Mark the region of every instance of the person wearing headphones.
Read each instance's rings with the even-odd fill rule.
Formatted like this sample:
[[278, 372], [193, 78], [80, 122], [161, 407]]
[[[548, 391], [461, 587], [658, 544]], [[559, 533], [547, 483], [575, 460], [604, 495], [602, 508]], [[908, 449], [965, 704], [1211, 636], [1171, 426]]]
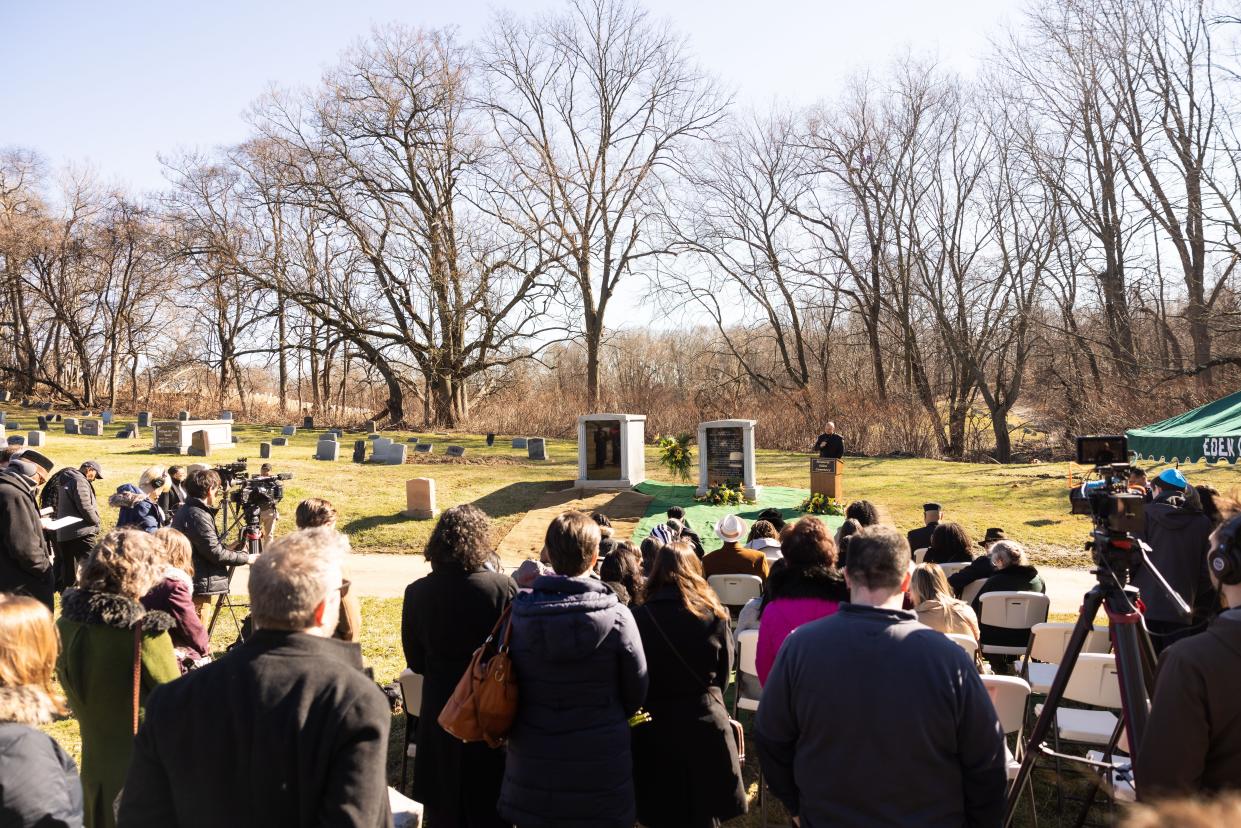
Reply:
[[1222, 592], [1230, 608], [1219, 615], [1202, 634], [1183, 639], [1164, 651], [1159, 664], [1150, 716], [1134, 768], [1138, 797], [1145, 801], [1174, 797], [1201, 796], [1241, 789], [1241, 501], [1234, 498], [1220, 498], [1230, 517], [1212, 534], [1208, 562], [1211, 580]]

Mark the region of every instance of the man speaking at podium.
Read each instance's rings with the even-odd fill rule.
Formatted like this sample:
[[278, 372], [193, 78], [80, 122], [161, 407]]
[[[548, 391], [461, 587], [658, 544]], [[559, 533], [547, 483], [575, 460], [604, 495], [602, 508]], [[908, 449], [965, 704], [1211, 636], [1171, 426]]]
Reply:
[[813, 449], [818, 452], [820, 458], [827, 459], [842, 459], [844, 452], [844, 446], [842, 437], [835, 433], [835, 422], [828, 422], [825, 427], [825, 432], [818, 437]]

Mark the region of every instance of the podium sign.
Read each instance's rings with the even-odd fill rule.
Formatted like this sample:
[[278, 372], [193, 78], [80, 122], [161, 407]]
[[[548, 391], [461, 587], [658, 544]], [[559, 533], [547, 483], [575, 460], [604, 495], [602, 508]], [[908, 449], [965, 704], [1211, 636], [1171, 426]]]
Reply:
[[810, 489], [812, 494], [820, 494], [838, 501], [843, 500], [843, 480], [844, 464], [842, 460], [836, 459], [812, 458], [810, 466]]

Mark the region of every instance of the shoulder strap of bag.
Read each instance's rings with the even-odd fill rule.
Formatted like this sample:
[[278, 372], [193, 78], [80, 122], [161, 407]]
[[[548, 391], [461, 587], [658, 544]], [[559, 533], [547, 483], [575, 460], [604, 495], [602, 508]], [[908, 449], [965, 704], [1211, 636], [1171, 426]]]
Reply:
[[132, 731], [136, 736], [139, 726], [139, 712], [141, 669], [141, 653], [142, 635], [141, 624], [137, 624], [134, 629], [133, 668], [132, 695]]
[[703, 686], [703, 692], [712, 695], [710, 692], [711, 685], [703, 680], [681, 654], [677, 648], [663, 630], [649, 606], [644, 604], [643, 608], [654, 625], [656, 630], [672, 652], [693, 678], [695, 682]]
[[507, 652], [510, 646], [512, 628], [511, 619], [512, 602], [510, 601], [505, 607], [492, 629], [485, 642], [484, 646], [493, 642], [503, 629], [502, 640], [498, 643], [497, 651], [502, 653]]

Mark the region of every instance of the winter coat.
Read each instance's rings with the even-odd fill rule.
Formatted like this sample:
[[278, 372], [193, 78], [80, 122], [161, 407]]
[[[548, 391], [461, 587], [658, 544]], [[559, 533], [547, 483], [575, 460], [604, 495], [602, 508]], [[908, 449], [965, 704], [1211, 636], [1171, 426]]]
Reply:
[[[173, 567], [167, 567], [160, 582], [153, 587], [140, 601], [146, 609], [165, 612], [174, 619], [174, 625], [169, 631], [174, 648], [185, 651], [191, 662], [200, 659], [210, 654], [210, 639], [192, 601], [192, 579], [186, 572]], [[186, 660], [178, 653], [179, 661], [183, 666]]]
[[409, 585], [405, 592], [400, 633], [408, 668], [424, 676], [421, 706], [418, 714], [417, 749], [414, 760], [413, 797], [453, 824], [469, 828], [503, 824], [495, 812], [504, 770], [504, 750], [488, 748], [485, 743], [464, 743], [442, 730], [437, 718], [464, 673], [475, 650], [483, 643], [503, 610], [517, 592], [516, 583], [506, 575], [484, 570], [467, 573], [457, 569], [440, 568]]
[[634, 775], [639, 822], [648, 827], [690, 828], [713, 825], [712, 819], [726, 820], [746, 812], [746, 801], [735, 740], [723, 700], [732, 664], [732, 639], [727, 618], [700, 619], [686, 608], [677, 589], [669, 587], [659, 590], [634, 612], [647, 660], [649, 687], [644, 707], [653, 720], [633, 728]]
[[763, 552], [738, 546], [725, 546], [706, 555], [702, 560], [704, 577], [708, 578], [714, 575], [729, 574], [737, 574], [756, 575], [765, 581], [769, 573], [770, 564]]
[[188, 498], [184, 488], [184, 484], [177, 482], [168, 477], [169, 486], [159, 497], [159, 506], [166, 516], [172, 516]]
[[929, 549], [932, 534], [939, 524], [937, 521], [907, 532], [907, 539], [910, 546], [911, 553], [915, 552], [919, 549]]
[[949, 576], [947, 580], [956, 597], [961, 597], [964, 588], [975, 581], [988, 579], [996, 570], [989, 554], [984, 553], [974, 558], [968, 565]]
[[178, 510], [170, 525], [187, 536], [193, 548], [194, 586], [194, 595], [216, 595], [228, 592], [230, 580], [229, 568], [247, 564], [248, 556], [246, 552], [227, 549], [221, 542], [215, 523], [216, 509], [209, 507], [201, 499], [190, 497]]
[[117, 529], [125, 528], [136, 529], [152, 534], [165, 524], [164, 515], [158, 504], [149, 499], [148, 495], [132, 484], [123, 484], [109, 499], [109, 505], [120, 509], [116, 526]]
[[1004, 811], [1006, 787], [1005, 740], [989, 695], [965, 650], [942, 635], [918, 623], [911, 612], [847, 603], [834, 615], [802, 626], [787, 637], [767, 682], [756, 718], [754, 738], [768, 787], [807, 828], [835, 825], [906, 825], [933, 828], [1000, 825]]
[[632, 614], [600, 580], [553, 575], [536, 578], [531, 593], [520, 593], [513, 601], [512, 661], [520, 690], [517, 715], [510, 734], [499, 808], [501, 817], [524, 828], [632, 828], [635, 818], [629, 719], [642, 704], [647, 692], [647, 669], [640, 636]]
[[980, 635], [978, 620], [974, 610], [965, 602], [957, 600], [942, 600], [933, 597], [922, 602], [915, 609], [919, 622], [942, 633], [967, 635], [977, 641]]
[[0, 824], [8, 828], [80, 828], [83, 824], [83, 804], [82, 785], [74, 762], [53, 738], [36, 728], [54, 721], [55, 713], [52, 703], [41, 687], [2, 687], [0, 691]]
[[182, 828], [305, 828], [330, 825], [357, 828], [391, 828], [385, 770], [391, 715], [386, 697], [363, 671], [360, 645], [294, 632], [260, 629], [235, 650], [151, 694], [147, 718], [137, 735], [120, 808], [120, 827], [175, 826]]
[[777, 567], [768, 580], [765, 598], [760, 610], [759, 638], [757, 643], [756, 662], [757, 674], [761, 684], [766, 681], [781, 645], [791, 631], [803, 624], [835, 613], [840, 605], [850, 599], [849, 591], [842, 575], [831, 569], [812, 569], [808, 571], [782, 565]]
[[66, 468], [58, 475], [56, 484], [58, 489], [54, 518], [73, 517], [81, 518], [81, 522], [72, 524], [56, 530], [55, 539], [57, 543], [95, 537], [99, 534], [101, 521], [92, 482], [87, 480], [84, 474], [78, 469]]
[[1241, 610], [1229, 610], [1219, 616], [1203, 633], [1177, 642], [1164, 651], [1159, 662], [1149, 720], [1135, 770], [1140, 783], [1139, 794], [1144, 800], [1158, 797], [1209, 796], [1241, 788]]
[[[1168, 583], [1195, 612], [1194, 622], [1204, 622], [1214, 602], [1214, 594], [1206, 563], [1213, 523], [1203, 513], [1185, 507], [1182, 499], [1174, 493], [1164, 492], [1145, 508], [1145, 526], [1139, 537], [1151, 546], [1150, 561]], [[1156, 577], [1142, 561], [1132, 569], [1132, 583], [1139, 588], [1141, 598], [1146, 607], [1146, 619], [1167, 623], [1188, 624], [1192, 621], [1180, 615], [1173, 601], [1166, 596]]]
[[85, 801], [85, 825], [89, 828], [110, 828], [115, 825], [113, 803], [123, 784], [133, 748], [132, 712], [135, 629], [141, 632], [139, 705], [144, 706], [152, 689], [181, 675], [167, 631], [174, 622], [165, 612], [146, 612], [140, 603], [123, 596], [71, 588], [62, 594], [62, 613], [57, 622], [63, 648], [57, 662], [57, 673], [81, 730], [82, 746], [81, 774]]
[[42, 602], [51, 610], [54, 604], [55, 586], [50, 552], [42, 526], [33, 486], [24, 476], [14, 471], [0, 472], [0, 592], [28, 595]]
[[1029, 630], [1001, 628], [981, 623], [983, 615], [982, 611], [981, 596], [989, 592], [1018, 591], [1046, 593], [1045, 586], [1035, 567], [1014, 565], [998, 570], [986, 580], [972, 604], [972, 608], [979, 622], [980, 644], [1013, 647], [1023, 647], [1029, 644]]

